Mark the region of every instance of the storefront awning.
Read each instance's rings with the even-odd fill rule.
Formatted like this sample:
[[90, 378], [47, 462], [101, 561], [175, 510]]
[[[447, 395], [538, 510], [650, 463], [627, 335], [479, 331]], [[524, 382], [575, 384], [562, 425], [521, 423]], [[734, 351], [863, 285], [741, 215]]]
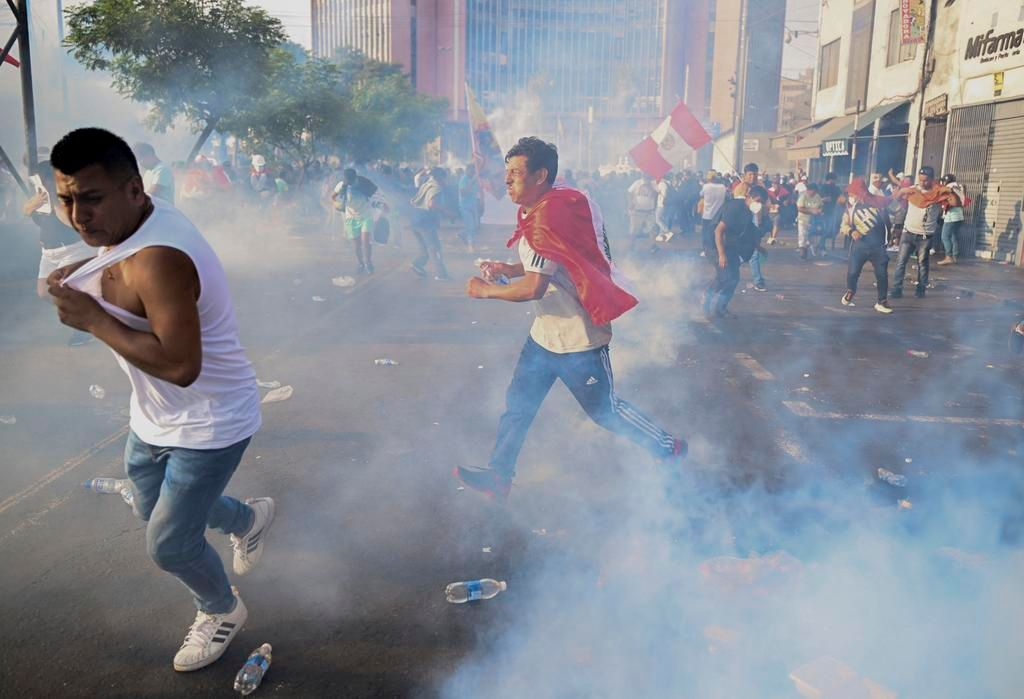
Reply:
[[852, 129], [854, 116], [843, 116], [830, 119], [811, 131], [792, 147], [787, 150], [787, 156], [790, 161], [794, 161], [819, 157], [821, 142], [842, 137], [837, 135], [848, 128]]
[[837, 156], [844, 156], [849, 154], [846, 149], [849, 139], [855, 135], [873, 129], [876, 122], [884, 118], [899, 108], [909, 104], [909, 99], [877, 106], [858, 115], [848, 115], [835, 118], [800, 141], [788, 150], [788, 160], [795, 160], [822, 157], [822, 144], [837, 145], [835, 152]]

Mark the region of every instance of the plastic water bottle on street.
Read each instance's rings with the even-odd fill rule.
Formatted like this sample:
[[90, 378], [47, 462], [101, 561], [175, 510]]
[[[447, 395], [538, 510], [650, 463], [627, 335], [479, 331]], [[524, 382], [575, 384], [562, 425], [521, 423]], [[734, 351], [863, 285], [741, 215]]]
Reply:
[[396, 366], [400, 363], [392, 359], [386, 358], [379, 358], [374, 360], [374, 364], [378, 366]]
[[97, 493], [108, 494], [120, 494], [122, 498], [128, 505], [132, 505], [134, 498], [130, 480], [126, 479], [102, 478], [96, 478], [84, 482], [83, 487]]
[[451, 583], [446, 588], [446, 596], [449, 603], [459, 604], [471, 601], [491, 599], [507, 589], [507, 582], [490, 579], [481, 579], [477, 580]]
[[245, 696], [249, 695], [257, 689], [270, 665], [272, 658], [272, 648], [270, 644], [265, 643], [258, 648], [254, 650], [236, 676], [234, 686], [235, 690]]
[[90, 394], [96, 399], [101, 399], [105, 398], [106, 394], [105, 390], [102, 386], [94, 384], [95, 385], [90, 385], [89, 390]]
[[877, 468], [877, 477], [884, 482], [895, 487], [905, 488], [908, 483], [906, 476], [892, 472], [883, 468]]

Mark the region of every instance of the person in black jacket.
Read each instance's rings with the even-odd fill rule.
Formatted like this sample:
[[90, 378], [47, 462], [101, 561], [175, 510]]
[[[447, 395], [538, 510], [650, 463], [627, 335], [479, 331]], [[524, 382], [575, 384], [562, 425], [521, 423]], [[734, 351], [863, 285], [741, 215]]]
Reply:
[[768, 192], [760, 185], [751, 185], [746, 190], [745, 197], [727, 200], [723, 206], [714, 228], [714, 239], [705, 251], [705, 257], [715, 265], [715, 277], [704, 293], [703, 310], [707, 318], [731, 317], [727, 309], [739, 280], [739, 269], [742, 262], [748, 260], [759, 251], [761, 238], [771, 230], [771, 221], [767, 210]]
[[866, 263], [870, 260], [875, 274], [877, 289], [877, 301], [874, 306], [875, 310], [886, 315], [893, 312], [887, 301], [888, 288], [887, 267], [889, 259], [885, 248], [887, 226], [886, 199], [871, 194], [862, 178], [856, 177], [847, 188], [847, 205], [842, 217], [840, 232], [851, 240], [847, 274], [847, 290], [840, 300], [844, 306], [853, 306], [859, 278]]

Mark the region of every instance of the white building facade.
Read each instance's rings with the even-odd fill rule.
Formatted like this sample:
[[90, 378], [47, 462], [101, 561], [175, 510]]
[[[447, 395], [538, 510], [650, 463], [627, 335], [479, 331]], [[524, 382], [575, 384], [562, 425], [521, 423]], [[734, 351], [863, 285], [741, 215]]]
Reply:
[[931, 165], [937, 174], [953, 173], [973, 200], [960, 233], [963, 252], [982, 258], [1022, 264], [1021, 208], [1024, 201], [1024, 0], [924, 0], [924, 42], [903, 43], [901, 0], [831, 0], [822, 4], [811, 126], [790, 135], [789, 159], [807, 167], [812, 180], [820, 180], [827, 171], [835, 172], [838, 181], [888, 170], [913, 174], [922, 165]]

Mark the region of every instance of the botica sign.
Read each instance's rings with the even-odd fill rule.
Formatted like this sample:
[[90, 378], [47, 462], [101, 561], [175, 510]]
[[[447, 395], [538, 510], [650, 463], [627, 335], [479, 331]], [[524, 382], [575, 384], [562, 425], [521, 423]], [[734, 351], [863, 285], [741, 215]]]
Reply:
[[840, 157], [849, 155], [849, 139], [835, 139], [823, 141], [821, 145], [821, 157]]
[[997, 34], [995, 29], [990, 29], [984, 34], [979, 34], [968, 39], [964, 57], [964, 61], [979, 60], [980, 64], [1022, 54], [1021, 48], [1024, 43], [1024, 27]]

